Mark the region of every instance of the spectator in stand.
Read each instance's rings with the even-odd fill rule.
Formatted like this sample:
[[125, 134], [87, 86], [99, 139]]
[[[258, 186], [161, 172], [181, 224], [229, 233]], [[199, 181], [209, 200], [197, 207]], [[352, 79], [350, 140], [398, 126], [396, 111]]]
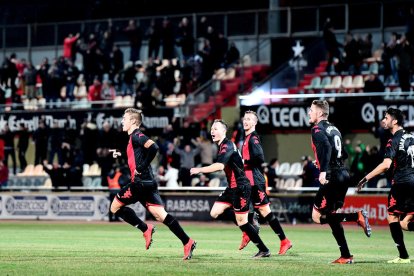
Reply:
[[200, 153], [200, 149], [198, 147], [192, 150], [191, 145], [187, 144], [184, 146], [184, 150], [181, 149], [176, 146], [174, 150], [179, 156], [180, 154], [180, 165], [179, 178], [182, 184], [182, 186], [186, 187], [191, 186], [191, 182], [192, 178], [190, 174], [190, 169], [194, 167], [195, 167], [195, 156], [199, 154]]
[[17, 89], [16, 84], [16, 80], [18, 76], [18, 71], [16, 65], [16, 54], [14, 53], [9, 56], [11, 57], [6, 57], [1, 67], [1, 73], [2, 71], [1, 80], [1, 84], [5, 87], [11, 89], [11, 96], [14, 101], [15, 98]]
[[18, 133], [19, 138], [17, 146], [18, 150], [18, 155], [20, 166], [22, 172], [27, 165], [26, 154], [28, 148], [29, 142], [29, 137], [30, 135], [28, 129], [24, 124], [20, 124], [20, 129]]
[[121, 92], [123, 96], [127, 95], [131, 95], [134, 93], [135, 89], [134, 90], [134, 85], [136, 82], [136, 73], [137, 73], [133, 62], [130, 61], [125, 64], [124, 69], [120, 72], [119, 76], [119, 80], [121, 83]]
[[183, 17], [178, 27], [177, 42], [177, 46], [181, 47], [181, 51], [180, 60], [184, 61], [188, 61], [190, 58], [194, 56], [194, 44], [195, 40], [192, 34], [192, 26], [191, 26], [187, 17]]
[[94, 123], [86, 121], [81, 125], [81, 128], [80, 135], [82, 142], [82, 151], [84, 155], [84, 157], [85, 163], [90, 165], [94, 163], [95, 160], [96, 162], [96, 153], [97, 145], [96, 141], [98, 140], [98, 133], [96, 125]]
[[[50, 96], [47, 95], [51, 95], [50, 86], [50, 81], [49, 77], [48, 72], [50, 68], [49, 59], [46, 57], [45, 56], [42, 60], [41, 64], [38, 67], [37, 73], [41, 81], [43, 95], [46, 99]], [[41, 163], [41, 162], [42, 161], [38, 162]]]
[[266, 172], [268, 181], [268, 187], [270, 187], [274, 190], [272, 191], [277, 191], [277, 189], [276, 185], [278, 176], [277, 174], [277, 170], [279, 166], [279, 162], [277, 158], [272, 158], [269, 163], [268, 168]]
[[45, 95], [46, 101], [51, 102], [56, 102], [57, 100], [60, 96], [60, 91], [63, 86], [65, 81], [63, 77], [63, 72], [62, 67], [60, 61], [56, 58], [55, 58], [48, 71], [48, 76], [49, 84], [48, 91]]
[[364, 83], [364, 87], [363, 91], [366, 92], [383, 92], [385, 91], [385, 87], [383, 83], [375, 72], [371, 72], [367, 78], [366, 78]]
[[217, 148], [213, 146], [213, 143], [211, 143], [210, 139], [205, 138], [204, 136], [201, 136], [191, 140], [191, 141], [196, 147], [200, 149], [201, 165], [203, 166], [207, 166], [212, 164], [213, 162], [213, 157], [216, 156], [217, 152]]
[[173, 27], [169, 19], [165, 17], [162, 23], [161, 35], [162, 39], [162, 43], [163, 53], [162, 58], [170, 60], [176, 57], [175, 50], [175, 35]]
[[357, 43], [358, 41], [360, 51], [360, 55], [362, 59], [366, 59], [372, 57], [372, 47], [373, 49], [372, 35], [373, 34], [369, 33], [365, 35], [364, 39], [358, 39]]
[[24, 81], [24, 87], [25, 85], [24, 91], [27, 99], [31, 99], [35, 97], [35, 93], [36, 83], [37, 72], [32, 63], [33, 62], [28, 62], [26, 67], [23, 71], [23, 75], [22, 77]]
[[8, 167], [7, 166], [3, 161], [4, 160], [0, 160], [0, 189], [7, 186], [9, 175]]
[[4, 161], [7, 166], [8, 162], [9, 156], [11, 157], [13, 164], [13, 172], [16, 176], [17, 171], [16, 160], [15, 150], [14, 141], [15, 133], [12, 132], [9, 127], [7, 123], [4, 128], [4, 130], [2, 134], [1, 132], [0, 138], [4, 140]]
[[[92, 85], [89, 86], [88, 91], [88, 100], [92, 102], [99, 101], [101, 101], [102, 100], [101, 95], [102, 89], [102, 85], [99, 79], [97, 78], [95, 78]], [[92, 104], [92, 107], [99, 107], [102, 105], [98, 104]]]
[[148, 59], [158, 59], [159, 57], [159, 52], [161, 44], [161, 30], [159, 25], [156, 19], [152, 18], [150, 25], [146, 31], [145, 37], [146, 36], [148, 40]]
[[80, 74], [78, 67], [70, 60], [66, 61], [67, 66], [65, 69], [64, 74], [66, 81], [66, 99], [73, 101], [75, 97], [74, 94], [75, 87]]
[[396, 50], [397, 40], [399, 40], [401, 36], [400, 34], [393, 32], [388, 42], [385, 47], [383, 57], [384, 71], [384, 75], [385, 83], [395, 84], [398, 80], [397, 64], [398, 62], [396, 55]]
[[399, 85], [403, 92], [407, 92], [410, 91], [411, 85], [411, 76], [412, 76], [411, 72], [413, 64], [414, 52], [413, 44], [412, 46], [407, 40], [404, 34], [398, 41], [397, 39], [397, 44], [395, 48], [397, 59], [398, 57], [398, 66], [397, 64], [398, 72], [398, 77]]
[[142, 30], [138, 22], [134, 20], [130, 19], [128, 23], [128, 26], [124, 29], [124, 33], [125, 33], [128, 39], [130, 48], [130, 56], [129, 61], [134, 62], [140, 59], [140, 55], [142, 43], [143, 35]]
[[43, 166], [44, 171], [48, 174], [51, 180], [53, 188], [56, 190], [60, 187], [66, 187], [69, 191], [70, 189], [70, 183], [68, 183], [67, 178], [68, 171], [70, 167], [70, 165], [66, 163], [62, 165], [56, 162], [52, 164], [48, 163], [45, 159], [42, 164]]
[[64, 162], [62, 151], [62, 145], [64, 137], [64, 129], [60, 127], [57, 120], [53, 120], [52, 126], [49, 132], [49, 136], [48, 155], [48, 162], [49, 164], [53, 164], [54, 160], [56, 154], [58, 159], [58, 164], [62, 166]]
[[412, 6], [409, 8], [409, 12], [406, 16], [406, 35], [407, 39], [411, 45], [414, 45], [414, 6]]
[[318, 169], [315, 165], [311, 157], [309, 156], [302, 156], [301, 161], [302, 159], [303, 167], [303, 171], [301, 176], [303, 180], [303, 187], [319, 187], [319, 171]]
[[157, 176], [157, 179], [160, 181], [165, 182], [165, 186], [167, 187], [174, 188], [180, 187], [178, 183], [179, 172], [177, 168], [172, 167], [170, 163], [167, 163], [167, 169], [164, 175], [160, 174], [160, 172]]
[[80, 99], [87, 98], [88, 95], [87, 90], [86, 83], [83, 74], [80, 74], [76, 82], [76, 86], [75, 86], [73, 94], [76, 99]]
[[75, 62], [76, 58], [76, 50], [75, 45], [76, 47], [76, 41], [79, 39], [80, 35], [78, 32], [75, 36], [71, 33], [64, 39], [63, 46], [63, 57], [74, 62]]
[[35, 154], [34, 165], [41, 164], [42, 164], [43, 160], [47, 159], [48, 144], [49, 136], [49, 131], [46, 125], [45, 124], [44, 120], [40, 120], [39, 123], [38, 128], [34, 131], [32, 139], [33, 139], [33, 143], [35, 144]]
[[110, 73], [110, 79], [116, 79], [121, 70], [124, 68], [123, 53], [118, 44], [115, 44], [110, 55], [110, 70], [109, 75]]
[[360, 51], [359, 46], [352, 33], [348, 32], [345, 37], [344, 52], [344, 69], [350, 73], [348, 74], [359, 74], [360, 72], [360, 68], [362, 61], [360, 54]]
[[208, 187], [209, 185], [209, 178], [204, 174], [200, 174], [198, 177], [198, 178], [193, 179], [197, 181], [193, 181], [194, 186], [199, 187]]
[[112, 21], [111, 19], [108, 19], [108, 24], [107, 29], [103, 31], [102, 38], [101, 36], [99, 47], [104, 55], [105, 61], [106, 59], [108, 63], [109, 61], [111, 52], [112, 52], [114, 45], [114, 30], [113, 26]]
[[98, 131], [98, 146], [97, 151], [98, 163], [101, 169], [101, 186], [108, 186], [107, 177], [109, 173], [113, 166], [113, 160], [112, 153], [108, 150], [116, 148], [116, 135], [114, 130], [106, 120], [103, 124], [102, 129]]
[[339, 64], [342, 64], [342, 59], [339, 47], [343, 47], [343, 45], [338, 42], [336, 38], [336, 36], [334, 32], [334, 28], [330, 18], [327, 18], [324, 25], [323, 30], [323, 38], [326, 50], [327, 50], [328, 54], [328, 62], [326, 68], [326, 72], [331, 73], [329, 72], [335, 71], [340, 71], [338, 67], [337, 70], [333, 70], [332, 66], [333, 63], [335, 58], [339, 60]]
[[114, 100], [116, 95], [116, 91], [114, 86], [110, 80], [106, 79], [104, 79], [102, 85], [101, 96], [102, 100], [110, 101]]
[[230, 46], [225, 55], [224, 60], [224, 67], [227, 68], [228, 68], [235, 65], [239, 63], [240, 56], [240, 52], [236, 46], [235, 42], [231, 42], [230, 45]]

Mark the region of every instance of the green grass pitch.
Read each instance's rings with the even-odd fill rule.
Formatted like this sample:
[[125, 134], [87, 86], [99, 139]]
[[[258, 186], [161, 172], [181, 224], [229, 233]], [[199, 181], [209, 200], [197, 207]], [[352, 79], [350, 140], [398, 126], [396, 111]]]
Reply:
[[[16, 222], [0, 221], [0, 275], [218, 275], [397, 275], [414, 275], [414, 264], [386, 264], [387, 260], [395, 258], [398, 254], [387, 227], [373, 227], [373, 234], [371, 238], [367, 238], [359, 227], [348, 225], [344, 225], [350, 249], [355, 261], [353, 265], [334, 265], [329, 263], [339, 256], [339, 251], [328, 226], [308, 225], [283, 225], [285, 231], [295, 246], [284, 256], [278, 256], [279, 241], [268, 225], [263, 225], [260, 233], [262, 238], [273, 253], [269, 259], [250, 259], [258, 251], [252, 243], [242, 251], [238, 250], [242, 232], [233, 225], [222, 222], [200, 223], [182, 222], [183, 227], [197, 242], [197, 248], [194, 252], [193, 259], [188, 261], [182, 261], [183, 247], [179, 240], [162, 224], [156, 223], [157, 230], [154, 235], [154, 243], [147, 252], [144, 248], [144, 242], [141, 232], [124, 223], [89, 222], [66, 222], [22, 221]], [[404, 232], [405, 242], [409, 252], [414, 255], [414, 233]]]

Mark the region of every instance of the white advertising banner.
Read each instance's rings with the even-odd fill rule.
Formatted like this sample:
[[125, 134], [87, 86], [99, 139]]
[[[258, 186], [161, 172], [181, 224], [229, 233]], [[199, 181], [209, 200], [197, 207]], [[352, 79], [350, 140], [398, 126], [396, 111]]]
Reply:
[[[8, 194], [0, 194], [0, 219], [26, 219], [71, 220], [107, 220], [110, 203], [108, 196], [104, 194], [38, 194], [6, 193]], [[138, 203], [131, 206], [136, 212], [141, 219], [145, 220], [145, 208]]]

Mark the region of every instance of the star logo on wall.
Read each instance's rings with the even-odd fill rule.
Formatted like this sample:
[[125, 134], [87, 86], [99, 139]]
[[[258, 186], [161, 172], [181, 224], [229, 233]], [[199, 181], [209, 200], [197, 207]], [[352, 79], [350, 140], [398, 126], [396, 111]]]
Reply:
[[301, 45], [299, 40], [297, 40], [296, 43], [296, 45], [292, 47], [292, 49], [294, 52], [294, 58], [299, 57], [303, 56], [302, 55], [302, 53], [305, 48], [305, 47]]

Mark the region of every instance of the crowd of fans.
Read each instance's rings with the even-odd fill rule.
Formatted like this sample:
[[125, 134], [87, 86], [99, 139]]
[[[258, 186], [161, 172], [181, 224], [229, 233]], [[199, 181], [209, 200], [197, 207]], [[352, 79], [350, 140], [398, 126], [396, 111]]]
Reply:
[[[410, 91], [413, 77], [414, 67], [414, 8], [411, 8], [408, 16], [407, 14], [407, 28], [405, 34], [395, 33], [391, 34], [388, 41], [382, 43], [378, 49], [374, 50], [373, 47], [372, 34], [368, 33], [363, 37], [349, 32], [345, 35], [343, 44], [339, 42], [336, 37], [333, 25], [329, 17], [326, 21], [323, 30], [323, 38], [326, 49], [328, 53], [328, 62], [326, 68], [327, 74], [358, 75], [368, 71], [368, 75], [365, 80], [364, 92], [384, 92], [387, 86], [393, 87], [400, 87], [402, 91]], [[370, 65], [374, 63], [375, 67]]]
[[[72, 101], [86, 97], [89, 101], [112, 100], [118, 95], [130, 95], [134, 97], [136, 102], [151, 106], [165, 105], [163, 99], [172, 94], [188, 94], [205, 82], [211, 79], [216, 69], [229, 67], [237, 63], [240, 57], [240, 53], [234, 43], [229, 43], [228, 39], [221, 33], [208, 24], [206, 16], [202, 18], [198, 30], [199, 37], [193, 37], [193, 28], [189, 20], [184, 17], [177, 26], [173, 26], [170, 20], [166, 18], [159, 22], [154, 19], [145, 31], [136, 20], [130, 20], [125, 27], [115, 27], [110, 19], [105, 30], [98, 26], [94, 32], [86, 34], [70, 34], [64, 39], [62, 55], [51, 60], [46, 56], [38, 66], [23, 58], [19, 59], [16, 54], [12, 54], [4, 60], [0, 69], [0, 104], [5, 104], [8, 98], [12, 103], [21, 103], [23, 99], [43, 98], [49, 103], [60, 101]], [[115, 37], [128, 42], [129, 54], [124, 53], [120, 45], [115, 42]], [[144, 40], [148, 40], [148, 54], [143, 53], [142, 44]]]

